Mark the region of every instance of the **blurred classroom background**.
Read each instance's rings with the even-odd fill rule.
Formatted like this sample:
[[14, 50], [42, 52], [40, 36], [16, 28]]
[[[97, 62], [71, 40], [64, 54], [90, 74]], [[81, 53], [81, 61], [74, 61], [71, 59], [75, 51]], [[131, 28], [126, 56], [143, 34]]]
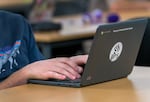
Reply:
[[0, 0], [0, 10], [4, 10], [15, 13], [19, 14], [25, 17], [31, 25], [37, 43], [39, 48], [45, 57], [48, 58], [56, 57], [61, 56], [71, 56], [81, 54], [88, 54], [92, 43], [92, 40], [98, 26], [103, 24], [117, 22], [134, 18], [145, 17], [150, 17], [150, 0]]

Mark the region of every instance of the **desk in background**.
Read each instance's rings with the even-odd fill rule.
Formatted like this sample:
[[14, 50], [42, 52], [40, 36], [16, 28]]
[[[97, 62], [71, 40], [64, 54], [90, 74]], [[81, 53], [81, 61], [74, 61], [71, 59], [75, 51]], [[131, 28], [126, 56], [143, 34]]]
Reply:
[[[60, 46], [66, 46], [68, 44], [80, 43], [86, 40], [91, 39], [92, 39], [94, 34], [95, 34], [96, 30], [97, 27], [93, 26], [89, 27], [90, 26], [86, 27], [74, 27], [74, 29], [69, 28], [62, 31], [48, 32], [36, 32], [35, 35], [36, 40], [42, 50], [43, 54], [48, 58], [52, 56], [52, 51], [53, 47]], [[137, 11], [133, 12], [119, 12], [118, 14], [120, 15], [121, 21], [127, 20], [132, 18], [145, 17], [150, 17], [150, 11]], [[53, 19], [53, 21], [58, 22], [64, 21], [66, 19], [81, 19], [81, 15], [78, 15], [74, 16], [60, 17]]]
[[63, 47], [68, 46], [79, 44], [80, 45], [83, 41], [91, 39], [93, 39], [93, 33], [77, 34], [70, 35], [72, 34], [65, 35], [62, 35], [58, 33], [60, 32], [37, 32], [36, 34], [35, 32], [35, 37], [39, 47], [40, 47], [44, 56], [46, 56], [46, 58], [49, 58], [53, 56], [52, 53], [53, 55], [53, 48], [59, 47]]
[[0, 102], [150, 102], [150, 96], [149, 98], [150, 92], [150, 68], [144, 67], [134, 67], [134, 69], [132, 73], [126, 78], [121, 79], [103, 83], [95, 85], [85, 87], [81, 88], [74, 88], [60, 87], [41, 85], [29, 84], [16, 87], [3, 90], [0, 91]]

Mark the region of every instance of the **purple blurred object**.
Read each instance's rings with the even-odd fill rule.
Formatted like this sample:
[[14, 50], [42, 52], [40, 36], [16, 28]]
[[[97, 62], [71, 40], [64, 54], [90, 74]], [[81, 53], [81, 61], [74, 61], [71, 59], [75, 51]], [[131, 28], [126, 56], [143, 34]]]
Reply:
[[93, 10], [91, 14], [92, 18], [92, 23], [100, 23], [102, 20], [103, 16], [103, 12], [99, 9], [94, 9], [96, 10]]
[[115, 13], [112, 13], [108, 15], [107, 18], [107, 22], [109, 23], [118, 22], [120, 19], [119, 15]]
[[103, 13], [100, 9], [96, 9], [91, 12], [92, 13], [87, 12], [84, 14], [83, 15], [82, 20], [84, 24], [94, 24], [102, 22], [103, 17]]
[[83, 23], [86, 24], [90, 24], [92, 20], [91, 15], [89, 13], [85, 13], [82, 18]]

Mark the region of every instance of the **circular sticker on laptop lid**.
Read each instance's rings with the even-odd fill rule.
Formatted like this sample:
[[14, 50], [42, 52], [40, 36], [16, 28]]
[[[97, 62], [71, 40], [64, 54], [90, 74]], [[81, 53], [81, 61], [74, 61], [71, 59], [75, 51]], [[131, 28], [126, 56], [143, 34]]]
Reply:
[[112, 48], [110, 52], [109, 59], [112, 63], [113, 62], [117, 60], [120, 56], [122, 52], [123, 46], [124, 45], [120, 42], [117, 42]]

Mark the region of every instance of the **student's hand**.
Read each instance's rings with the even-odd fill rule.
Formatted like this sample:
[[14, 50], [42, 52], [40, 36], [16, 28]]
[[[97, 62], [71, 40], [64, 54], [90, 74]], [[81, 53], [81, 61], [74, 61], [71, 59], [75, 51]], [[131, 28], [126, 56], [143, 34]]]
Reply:
[[81, 65], [86, 64], [88, 57], [88, 55], [80, 55], [76, 56], [70, 57], [71, 60], [78, 65]]
[[78, 65], [85, 64], [87, 59], [87, 55], [79, 55], [81, 56], [77, 56], [69, 58], [57, 58], [51, 59], [40, 61], [38, 61], [28, 65], [21, 70], [25, 73], [27, 73], [24, 75], [27, 75], [27, 79], [41, 79], [46, 80], [50, 78], [59, 79], [63, 80], [67, 78], [69, 78], [73, 80], [77, 78], [80, 78], [80, 73], [82, 72], [82, 68]]
[[21, 69], [15, 72], [6, 79], [4, 81], [0, 82], [0, 89], [3, 89], [16, 86], [26, 84], [28, 79], [41, 79], [45, 80], [50, 78], [59, 79], [63, 80], [67, 78], [73, 79], [78, 78], [80, 77], [80, 73], [82, 73], [82, 67], [78, 65], [82, 65], [86, 63], [88, 56], [86, 55], [78, 55], [80, 56], [76, 56], [68, 58], [56, 58], [47, 60], [39, 61], [33, 63], [28, 65]]

